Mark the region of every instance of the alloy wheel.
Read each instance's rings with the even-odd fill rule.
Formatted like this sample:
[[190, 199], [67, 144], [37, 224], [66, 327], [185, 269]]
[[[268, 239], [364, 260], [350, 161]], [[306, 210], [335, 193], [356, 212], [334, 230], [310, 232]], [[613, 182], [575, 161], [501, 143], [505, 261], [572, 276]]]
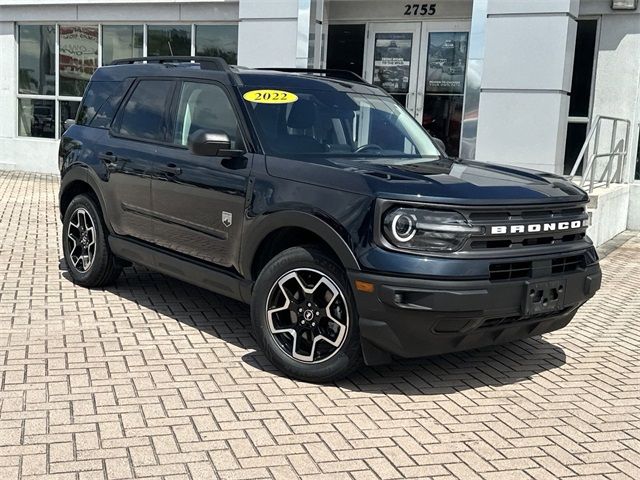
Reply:
[[74, 268], [83, 274], [88, 271], [93, 263], [96, 251], [96, 229], [92, 218], [88, 211], [83, 208], [78, 208], [72, 214], [68, 225], [66, 239], [68, 248], [69, 256]]
[[335, 282], [323, 273], [313, 269], [303, 268], [287, 271], [272, 287], [267, 298], [267, 319], [272, 337], [285, 354], [298, 361], [309, 363], [319, 363], [327, 360], [335, 355], [343, 344], [349, 330], [349, 316], [345, 296]]

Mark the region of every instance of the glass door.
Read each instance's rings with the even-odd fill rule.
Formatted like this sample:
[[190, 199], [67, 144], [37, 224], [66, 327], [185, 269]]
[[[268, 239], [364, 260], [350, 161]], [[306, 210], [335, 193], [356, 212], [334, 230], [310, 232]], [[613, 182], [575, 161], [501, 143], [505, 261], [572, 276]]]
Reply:
[[449, 155], [458, 156], [460, 145], [464, 94], [468, 48], [468, 31], [470, 27], [469, 22], [422, 22], [422, 28], [418, 83], [415, 99], [414, 115], [427, 131], [444, 142]]
[[367, 81], [383, 88], [398, 100], [412, 115], [416, 115], [416, 101], [419, 61], [421, 24], [417, 22], [410, 23], [399, 23], [369, 24], [367, 32], [365, 66], [364, 76]]

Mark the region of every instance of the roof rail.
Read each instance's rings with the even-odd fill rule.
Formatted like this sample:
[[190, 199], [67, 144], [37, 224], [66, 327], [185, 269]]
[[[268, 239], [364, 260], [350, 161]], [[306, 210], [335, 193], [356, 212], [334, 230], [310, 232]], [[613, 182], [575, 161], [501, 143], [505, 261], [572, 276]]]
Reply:
[[259, 68], [256, 70], [270, 70], [284, 72], [318, 74], [323, 74], [327, 77], [363, 83], [368, 83], [360, 76], [349, 70], [333, 69], [317, 69], [295, 68], [291, 68], [272, 67], [268, 68]]
[[223, 58], [218, 57], [196, 56], [153, 56], [149, 57], [135, 57], [115, 60], [109, 65], [119, 65], [132, 64], [140, 62], [155, 63], [163, 64], [166, 63], [184, 63], [195, 62], [199, 63], [201, 69], [223, 71], [229, 72], [229, 66]]

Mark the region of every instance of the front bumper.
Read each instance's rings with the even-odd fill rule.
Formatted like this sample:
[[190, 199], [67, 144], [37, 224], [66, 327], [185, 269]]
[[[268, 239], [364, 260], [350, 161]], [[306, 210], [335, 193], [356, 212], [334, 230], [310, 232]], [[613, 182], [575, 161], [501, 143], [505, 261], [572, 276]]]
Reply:
[[[374, 284], [374, 292], [368, 293], [353, 289], [360, 319], [359, 323], [365, 360], [369, 364], [379, 363], [377, 352], [404, 357], [419, 357], [469, 349], [517, 340], [559, 329], [567, 325], [574, 316], [578, 308], [596, 293], [601, 283], [601, 267], [596, 263], [574, 272], [541, 278], [500, 281], [480, 280], [442, 281], [380, 275], [349, 271], [351, 286], [356, 280]], [[551, 311], [541, 311], [533, 307], [527, 296], [539, 291], [548, 292], [560, 286], [561, 295]]]

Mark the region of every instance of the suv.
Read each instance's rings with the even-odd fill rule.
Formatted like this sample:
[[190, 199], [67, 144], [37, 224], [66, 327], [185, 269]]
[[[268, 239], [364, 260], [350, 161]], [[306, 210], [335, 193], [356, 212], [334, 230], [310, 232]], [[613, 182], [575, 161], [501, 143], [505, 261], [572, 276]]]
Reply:
[[218, 58], [159, 57], [124, 60], [97, 70], [87, 88], [75, 122], [63, 135], [59, 157], [63, 255], [74, 282], [85, 287], [101, 287], [115, 281], [124, 266], [132, 262], [250, 304], [255, 337], [270, 360], [290, 377], [319, 382], [338, 379], [364, 364], [382, 364], [394, 356], [413, 357], [445, 353], [520, 339], [563, 328], [601, 284], [597, 253], [586, 235], [588, 196], [573, 184], [553, 174], [449, 158], [435, 140], [390, 95], [349, 72], [281, 69], [264, 70], [230, 67]]

